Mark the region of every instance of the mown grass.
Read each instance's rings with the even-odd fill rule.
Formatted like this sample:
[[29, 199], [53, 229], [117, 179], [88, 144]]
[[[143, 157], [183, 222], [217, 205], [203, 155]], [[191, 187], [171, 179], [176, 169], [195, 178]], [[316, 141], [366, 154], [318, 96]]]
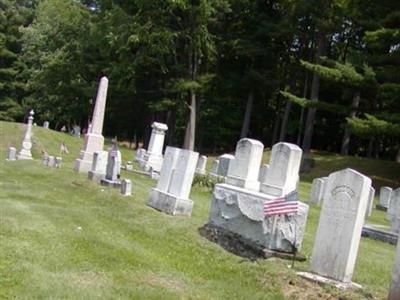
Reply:
[[[160, 213], [146, 206], [149, 189], [155, 185], [155, 181], [140, 175], [124, 172], [123, 176], [131, 179], [133, 183], [133, 197], [122, 197], [117, 190], [102, 187], [87, 180], [85, 176], [72, 171], [73, 162], [79, 152], [83, 140], [39, 127], [34, 127], [34, 161], [5, 162], [4, 158], [7, 145], [13, 145], [19, 149], [24, 130], [20, 124], [0, 122], [0, 298], [40, 299], [45, 298], [60, 299], [114, 299], [119, 298], [152, 299], [335, 299], [339, 297], [343, 299], [386, 298], [394, 256], [394, 246], [368, 239], [362, 239], [353, 279], [364, 286], [364, 290], [343, 292], [309, 283], [294, 274], [299, 270], [308, 270], [309, 262], [296, 263], [294, 269], [288, 267], [290, 262], [277, 259], [252, 261], [233, 255], [199, 235], [198, 229], [207, 223], [211, 192], [203, 188], [193, 187], [191, 197], [195, 203], [192, 217], [174, 217]], [[375, 174], [385, 182], [396, 184], [399, 167], [396, 163], [347, 158], [343, 160], [327, 154], [315, 154], [321, 157], [313, 171], [302, 176], [300, 187], [301, 199], [307, 199], [308, 193], [313, 176], [322, 176], [341, 168], [346, 160], [352, 163], [360, 162], [360, 167], [351, 165], [368, 175]], [[302, 252], [309, 258], [312, 249], [320, 208], [313, 206], [310, 210]], [[63, 156], [62, 169], [45, 168], [41, 163], [41, 150], [58, 155], [61, 141], [67, 142], [71, 154]], [[370, 220], [385, 224], [384, 213], [375, 210]], [[123, 161], [132, 160], [133, 151], [122, 148]]]

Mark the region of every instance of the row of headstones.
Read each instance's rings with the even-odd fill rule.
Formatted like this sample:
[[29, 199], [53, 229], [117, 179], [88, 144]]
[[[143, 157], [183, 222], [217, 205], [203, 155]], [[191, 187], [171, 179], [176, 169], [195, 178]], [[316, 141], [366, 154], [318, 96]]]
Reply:
[[43, 165], [50, 167], [60, 168], [61, 166], [62, 161], [62, 157], [48, 156], [50, 155], [47, 154], [43, 155], [43, 160], [42, 158]]

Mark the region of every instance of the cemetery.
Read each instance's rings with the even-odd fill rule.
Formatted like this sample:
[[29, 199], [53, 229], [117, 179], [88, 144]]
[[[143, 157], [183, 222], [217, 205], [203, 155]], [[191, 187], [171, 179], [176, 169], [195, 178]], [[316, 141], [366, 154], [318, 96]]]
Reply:
[[0, 299], [153, 299], [400, 300], [400, 102], [399, 63], [400, 1], [315, 1], [175, 0], [171, 1], [107, 0], [0, 0]]

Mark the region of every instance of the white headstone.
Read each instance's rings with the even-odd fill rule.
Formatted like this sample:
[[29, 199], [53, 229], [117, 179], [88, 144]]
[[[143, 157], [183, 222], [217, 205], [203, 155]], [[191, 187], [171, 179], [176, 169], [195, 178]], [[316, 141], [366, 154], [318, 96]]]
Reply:
[[388, 187], [381, 187], [379, 197], [379, 203], [381, 207], [389, 208], [388, 207], [389, 205], [392, 192], [393, 191], [392, 188]]
[[61, 166], [62, 161], [62, 157], [55, 157], [55, 161], [54, 165], [56, 168], [60, 168]]
[[17, 160], [16, 159], [16, 148], [12, 147], [8, 147], [7, 152], [7, 156], [6, 160], [11, 161]]
[[397, 189], [392, 191], [391, 196], [389, 203], [388, 209], [387, 210], [386, 219], [392, 222], [395, 217], [397, 209], [397, 208], [400, 204], [400, 198], [396, 195], [398, 195], [397, 192], [400, 188]]
[[102, 77], [99, 86], [92, 118], [92, 122], [87, 134], [86, 133], [84, 143], [79, 158], [75, 162], [75, 170], [79, 172], [85, 173], [89, 171], [91, 167], [93, 159], [93, 153], [96, 151], [102, 151], [104, 144], [104, 138], [102, 135], [103, 124], [108, 86], [108, 80], [106, 77]]
[[203, 155], [199, 157], [198, 162], [196, 168], [196, 173], [203, 175], [207, 174], [206, 173], [207, 156], [206, 156]]
[[219, 160], [218, 166], [218, 170], [217, 172], [218, 176], [225, 177], [227, 176], [227, 171], [228, 173], [229, 166], [231, 163], [235, 158], [233, 155], [228, 154], [224, 154], [220, 156], [219, 155], [218, 162]]
[[133, 170], [133, 166], [131, 161], [128, 161], [125, 166], [126, 170], [128, 171], [132, 171]]
[[391, 212], [390, 218], [391, 228], [391, 232], [395, 233], [396, 234], [400, 234], [400, 187], [392, 192], [389, 209], [390, 208], [391, 209], [390, 214]]
[[281, 143], [276, 144], [272, 147], [272, 151], [270, 161], [270, 167], [266, 176], [261, 183], [260, 192], [273, 196], [280, 197], [288, 194], [296, 189], [297, 182], [299, 177], [298, 177], [302, 154], [302, 150], [297, 145], [288, 143]]
[[49, 155], [46, 153], [45, 153], [42, 158], [43, 165], [48, 166], [49, 164]]
[[48, 166], [50, 167], [54, 167], [55, 165], [55, 157], [53, 156], [49, 156], [48, 159]]
[[106, 174], [105, 178], [111, 181], [117, 181], [119, 178], [120, 172], [120, 168], [121, 154], [119, 150], [115, 149], [111, 149], [108, 153], [108, 156], [106, 170]]
[[311, 259], [311, 270], [319, 275], [343, 282], [347, 283], [351, 283], [354, 266], [356, 261], [364, 218], [368, 203], [368, 196], [370, 191], [371, 179], [351, 169], [345, 169], [340, 171], [330, 174], [324, 200], [321, 211], [320, 218]]
[[151, 169], [156, 172], [160, 172], [162, 165], [163, 161], [163, 157], [162, 153], [166, 131], [168, 130], [168, 126], [162, 123], [154, 122], [152, 125], [152, 130], [151, 137], [149, 143], [148, 149], [144, 155], [143, 161], [141, 164], [141, 168], [148, 172]]
[[22, 147], [17, 156], [18, 161], [19, 160], [31, 160], [32, 158], [31, 150], [32, 146], [31, 139], [32, 131], [32, 127], [34, 111], [32, 109], [29, 114], [28, 121], [24, 137], [22, 144]]
[[392, 272], [392, 279], [389, 294], [388, 300], [399, 300], [400, 298], [400, 237], [398, 240], [396, 251], [396, 256], [394, 266]]
[[105, 177], [107, 165], [108, 152], [106, 151], [95, 151], [93, 155], [93, 160], [92, 164], [91, 169], [88, 173], [88, 178], [91, 180], [99, 183]]
[[373, 207], [373, 203], [375, 194], [375, 190], [371, 185], [368, 197], [368, 202], [366, 214], [366, 218], [370, 217], [372, 213]]
[[161, 211], [174, 215], [176, 214], [191, 215], [193, 203], [189, 198], [192, 183], [198, 158], [198, 153], [192, 151], [171, 147], [167, 147], [164, 158], [164, 162], [161, 170], [159, 179], [156, 188], [152, 189], [148, 205]]
[[47, 121], [46, 120], [43, 124], [43, 128], [49, 129], [47, 128], [49, 128], [49, 122]]
[[249, 190], [258, 191], [259, 189], [259, 184], [258, 177], [263, 153], [264, 145], [260, 142], [256, 140], [247, 138], [242, 138], [237, 144], [236, 150], [234, 158], [230, 163], [228, 169], [226, 183], [235, 186], [241, 187]]
[[315, 178], [312, 183], [311, 189], [310, 191], [309, 202], [313, 204], [320, 205], [323, 199], [324, 194], [324, 188], [325, 180], [321, 178]]
[[146, 150], [142, 148], [140, 148], [136, 150], [135, 160], [139, 162], [142, 161], [143, 161], [145, 153], [146, 153]]
[[216, 159], [212, 162], [211, 170], [210, 171], [210, 175], [213, 176], [218, 176], [219, 161], [220, 160]]
[[132, 184], [131, 180], [127, 179], [123, 179], [121, 182], [121, 194], [125, 196], [130, 196], [131, 194]]
[[265, 164], [261, 165], [259, 172], [258, 181], [261, 182], [263, 181], [266, 176], [270, 166], [268, 165], [270, 164]]

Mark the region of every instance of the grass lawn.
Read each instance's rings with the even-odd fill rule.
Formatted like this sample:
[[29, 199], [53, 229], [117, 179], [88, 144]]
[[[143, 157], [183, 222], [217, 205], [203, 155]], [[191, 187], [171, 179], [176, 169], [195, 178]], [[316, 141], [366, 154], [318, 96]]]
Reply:
[[[87, 180], [86, 176], [73, 171], [73, 162], [80, 150], [82, 139], [37, 127], [33, 129], [33, 151], [34, 161], [5, 162], [6, 148], [11, 145], [19, 149], [23, 135], [23, 125], [0, 121], [0, 298], [37, 299], [49, 298], [56, 299], [294, 299], [386, 299], [395, 255], [395, 246], [362, 237], [353, 280], [365, 288], [361, 291], [341, 291], [311, 283], [296, 276], [296, 271], [309, 269], [309, 261], [302, 263], [296, 262], [294, 269], [289, 268], [290, 261], [274, 259], [252, 261], [234, 255], [199, 235], [198, 229], [207, 223], [211, 192], [204, 188], [193, 187], [191, 197], [195, 203], [192, 217], [174, 217], [161, 213], [146, 206], [149, 190], [156, 182], [144, 176], [123, 172], [121, 176], [132, 179], [133, 197], [122, 197], [117, 190], [103, 187]], [[399, 186], [400, 163], [339, 156], [325, 153], [315, 153], [316, 167], [309, 173], [302, 175], [300, 187], [301, 200], [307, 198], [312, 179], [346, 167], [351, 167], [372, 177], [376, 188], [382, 185]], [[320, 208], [313, 205], [310, 209], [302, 253], [309, 257], [311, 253], [318, 221]], [[70, 154], [63, 157], [62, 169], [45, 168], [41, 162], [41, 151], [46, 150], [52, 155], [58, 155], [62, 140], [69, 146]], [[375, 210], [368, 222], [387, 224], [382, 212]], [[121, 148], [123, 161], [133, 160], [133, 150]]]

